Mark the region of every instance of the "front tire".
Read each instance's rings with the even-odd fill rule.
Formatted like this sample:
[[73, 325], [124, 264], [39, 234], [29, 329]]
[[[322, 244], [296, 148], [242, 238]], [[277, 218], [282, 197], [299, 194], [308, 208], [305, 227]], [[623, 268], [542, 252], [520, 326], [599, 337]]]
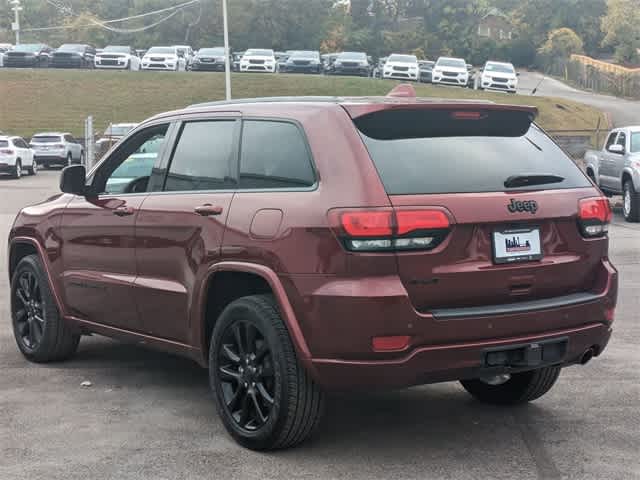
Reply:
[[561, 368], [556, 366], [552, 366], [535, 370], [513, 374], [510, 379], [504, 383], [497, 385], [492, 385], [479, 379], [467, 380], [460, 381], [465, 390], [470, 393], [473, 397], [482, 402], [497, 405], [516, 405], [526, 403], [535, 400], [548, 392], [558, 379]]
[[635, 189], [631, 180], [627, 180], [624, 184], [623, 189], [623, 213], [624, 217], [627, 222], [636, 222], [640, 221], [640, 195]]
[[22, 176], [22, 169], [21, 160], [17, 158], [14, 168], [13, 173], [12, 175], [14, 179], [20, 179]]
[[14, 336], [19, 349], [29, 361], [40, 363], [65, 360], [70, 357], [77, 351], [80, 335], [73, 333], [58, 312], [53, 295], [50, 289], [47, 276], [40, 259], [37, 255], [29, 255], [19, 262], [12, 277], [11, 286], [11, 311]]
[[209, 370], [210, 382], [215, 398], [218, 412], [226, 429], [235, 440], [244, 447], [255, 450], [268, 450], [288, 448], [299, 444], [312, 434], [320, 421], [323, 409], [323, 394], [297, 359], [293, 345], [274, 299], [271, 295], [256, 295], [238, 299], [227, 306], [217, 321], [212, 334], [209, 357]]

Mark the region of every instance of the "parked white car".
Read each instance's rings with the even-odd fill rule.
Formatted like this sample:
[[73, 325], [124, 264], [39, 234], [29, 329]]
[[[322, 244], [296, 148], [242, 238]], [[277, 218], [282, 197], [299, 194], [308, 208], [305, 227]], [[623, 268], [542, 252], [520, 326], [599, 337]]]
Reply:
[[419, 81], [419, 66], [417, 57], [414, 55], [392, 54], [387, 59], [383, 67], [383, 79], [395, 79]]
[[129, 46], [119, 46], [111, 45], [104, 48], [101, 52], [97, 53], [94, 59], [96, 69], [116, 69], [136, 71], [140, 69], [140, 59], [133, 48]]
[[175, 45], [174, 47], [177, 49], [178, 55], [181, 59], [182, 57], [185, 61], [185, 67], [187, 70], [191, 68], [195, 55], [193, 48], [191, 46], [183, 45]]
[[433, 69], [432, 76], [432, 84], [445, 84], [466, 87], [469, 81], [469, 71], [465, 59], [446, 57], [440, 57], [437, 61]]
[[14, 178], [18, 179], [26, 172], [31, 175], [37, 174], [37, 166], [34, 160], [34, 153], [25, 140], [20, 137], [8, 136], [0, 136], [0, 173], [10, 174]]
[[488, 61], [483, 68], [480, 78], [480, 83], [479, 88], [486, 90], [503, 91], [511, 93], [516, 93], [518, 82], [518, 75], [512, 63]]
[[74, 163], [78, 163], [82, 164], [84, 160], [84, 148], [70, 133], [50, 132], [35, 134], [31, 139], [30, 145], [33, 149], [34, 157], [37, 164], [47, 168], [55, 165], [62, 166], [70, 165]]
[[183, 71], [186, 70], [186, 62], [184, 58], [180, 57], [177, 47], [151, 47], [146, 53], [142, 59], [141, 68], [143, 70]]
[[240, 62], [240, 72], [261, 72], [274, 73], [276, 70], [276, 60], [274, 51], [270, 49], [249, 49], [244, 54]]

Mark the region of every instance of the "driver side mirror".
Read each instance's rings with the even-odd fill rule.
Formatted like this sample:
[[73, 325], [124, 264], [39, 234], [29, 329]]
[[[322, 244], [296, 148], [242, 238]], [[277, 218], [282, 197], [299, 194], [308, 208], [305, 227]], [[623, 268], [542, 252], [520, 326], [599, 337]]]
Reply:
[[86, 170], [84, 165], [71, 165], [64, 168], [61, 173], [60, 182], [60, 190], [64, 193], [83, 196], [87, 193], [86, 182]]
[[624, 146], [618, 144], [614, 144], [610, 146], [609, 145], [608, 150], [609, 152], [619, 154], [623, 154], [625, 153], [625, 149]]

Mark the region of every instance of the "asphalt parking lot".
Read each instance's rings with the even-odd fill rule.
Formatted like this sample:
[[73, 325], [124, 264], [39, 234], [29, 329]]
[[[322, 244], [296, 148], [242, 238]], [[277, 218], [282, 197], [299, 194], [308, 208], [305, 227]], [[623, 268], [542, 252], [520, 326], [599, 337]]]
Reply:
[[[384, 393], [331, 396], [322, 428], [312, 441], [294, 450], [265, 454], [246, 451], [231, 441], [217, 417], [208, 389], [206, 372], [190, 361], [97, 337], [83, 338], [77, 357], [64, 364], [36, 365], [26, 362], [16, 348], [10, 326], [8, 283], [6, 268], [6, 238], [13, 219], [19, 208], [57, 193], [58, 171], [47, 171], [20, 180], [0, 179], [0, 480], [111, 479], [333, 479], [640, 479], [640, 302], [640, 224], [626, 224], [618, 213], [611, 228], [611, 258], [620, 271], [619, 301], [613, 339], [604, 354], [585, 367], [566, 368], [555, 388], [548, 395], [528, 406], [511, 409], [488, 407], [475, 402], [455, 382]], [[85, 379], [93, 383], [88, 389], [80, 386]]]

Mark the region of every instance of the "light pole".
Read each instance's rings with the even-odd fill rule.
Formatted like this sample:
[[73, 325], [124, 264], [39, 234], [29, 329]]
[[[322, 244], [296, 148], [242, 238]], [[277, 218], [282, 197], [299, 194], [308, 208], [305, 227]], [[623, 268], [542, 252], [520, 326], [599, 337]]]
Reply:
[[19, 16], [19, 12], [23, 10], [19, 0], [11, 0], [9, 3], [14, 6], [11, 10], [15, 13], [15, 20], [12, 24], [12, 29], [15, 33], [16, 45], [20, 44], [20, 29]]
[[230, 50], [229, 46], [228, 23], [227, 0], [222, 0], [223, 14], [224, 43], [225, 57], [225, 81], [226, 101], [231, 100], [231, 73]]

